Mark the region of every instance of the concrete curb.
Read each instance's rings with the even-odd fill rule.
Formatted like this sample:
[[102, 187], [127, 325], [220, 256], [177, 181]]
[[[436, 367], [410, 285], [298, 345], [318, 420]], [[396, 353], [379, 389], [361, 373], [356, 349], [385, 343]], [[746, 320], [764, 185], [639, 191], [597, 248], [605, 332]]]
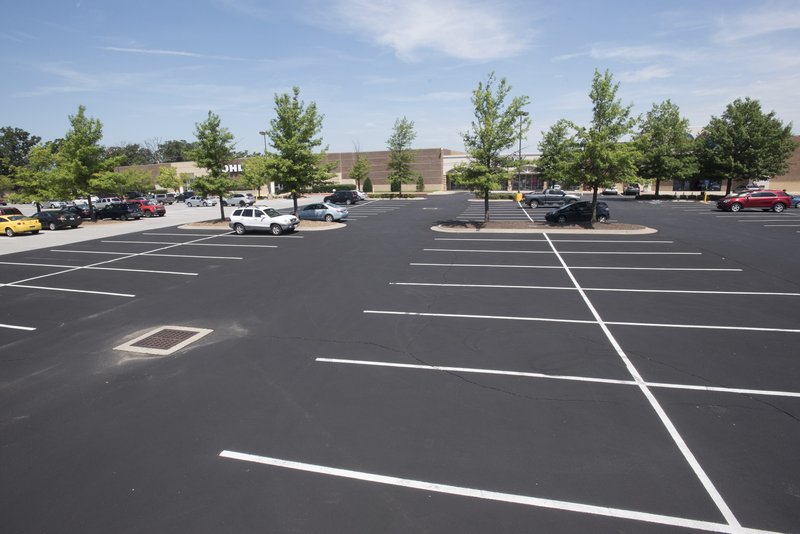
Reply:
[[447, 233], [469, 233], [473, 234], [478, 233], [500, 233], [523, 234], [529, 233], [534, 234], [548, 233], [549, 234], [580, 234], [603, 235], [641, 235], [658, 233], [657, 229], [647, 227], [643, 227], [638, 229], [624, 230], [600, 229], [596, 228], [592, 229], [576, 228], [555, 228], [553, 227], [508, 229], [494, 228], [489, 229], [467, 228], [450, 228], [439, 225], [431, 227], [432, 231]]

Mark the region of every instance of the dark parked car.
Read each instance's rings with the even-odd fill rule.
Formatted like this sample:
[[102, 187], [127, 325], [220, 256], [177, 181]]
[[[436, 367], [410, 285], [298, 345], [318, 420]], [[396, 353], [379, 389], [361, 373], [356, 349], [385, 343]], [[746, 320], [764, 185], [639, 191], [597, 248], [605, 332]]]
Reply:
[[348, 190], [343, 190], [341, 191], [336, 191], [329, 195], [324, 197], [323, 201], [326, 202], [337, 203], [341, 203], [349, 205], [354, 204], [360, 200], [361, 200], [360, 196], [354, 191]]
[[65, 228], [76, 228], [83, 222], [81, 217], [65, 209], [59, 210], [43, 210], [33, 215], [40, 222], [43, 229], [55, 230]]
[[118, 219], [122, 220], [135, 219], [140, 219], [142, 215], [142, 211], [136, 204], [126, 203], [114, 203], [116, 204], [111, 204], [97, 211], [97, 219]]
[[629, 184], [625, 186], [623, 193], [626, 196], [637, 196], [641, 193], [641, 189], [639, 184]]
[[754, 190], [726, 196], [717, 202], [717, 208], [724, 211], [738, 212], [743, 209], [750, 208], [760, 209], [764, 211], [772, 210], [779, 213], [791, 206], [791, 197], [785, 191], [775, 190]]
[[18, 208], [14, 207], [0, 207], [0, 216], [5, 215], [23, 215], [22, 213]]
[[[592, 203], [589, 201], [578, 201], [549, 212], [545, 216], [547, 223], [555, 223], [562, 224], [576, 222], [591, 222], [593, 213], [592, 210]], [[597, 222], [605, 222], [610, 218], [610, 213], [607, 202], [597, 202], [596, 212], [597, 212]]]
[[187, 192], [177, 194], [175, 197], [175, 201], [178, 202], [183, 202], [187, 199], [195, 195], [195, 193], [191, 191], [185, 191]]
[[540, 193], [531, 192], [524, 195], [522, 202], [530, 208], [536, 208], [540, 206], [559, 206], [576, 202], [580, 200], [579, 196], [567, 193], [559, 189], [547, 189]]
[[[64, 210], [72, 213], [76, 215], [81, 218], [91, 218], [91, 213], [88, 204], [76, 204], [71, 206], [67, 206]], [[96, 210], [93, 206], [92, 211]]]

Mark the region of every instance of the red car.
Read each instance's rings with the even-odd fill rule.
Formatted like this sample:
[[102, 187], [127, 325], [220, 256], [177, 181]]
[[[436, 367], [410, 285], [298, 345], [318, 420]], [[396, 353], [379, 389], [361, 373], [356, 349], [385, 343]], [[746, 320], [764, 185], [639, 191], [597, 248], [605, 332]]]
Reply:
[[161, 204], [154, 203], [153, 201], [140, 199], [133, 199], [128, 201], [129, 203], [136, 204], [139, 206], [142, 212], [142, 216], [146, 218], [154, 216], [164, 216], [166, 212], [165, 207]]
[[748, 208], [761, 209], [765, 211], [771, 210], [775, 212], [781, 212], [791, 206], [791, 196], [784, 191], [776, 190], [755, 190], [727, 196], [721, 199], [717, 203], [717, 208], [724, 211], [740, 212], [738, 211]]

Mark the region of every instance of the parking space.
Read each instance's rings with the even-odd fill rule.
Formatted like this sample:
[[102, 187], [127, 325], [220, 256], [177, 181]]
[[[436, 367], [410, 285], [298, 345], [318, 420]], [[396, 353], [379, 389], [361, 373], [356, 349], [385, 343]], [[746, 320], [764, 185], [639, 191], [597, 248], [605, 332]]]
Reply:
[[[793, 531], [798, 526], [800, 367], [793, 349], [800, 337], [798, 271], [800, 255], [773, 236], [779, 231], [796, 239], [793, 229], [734, 223], [706, 206], [610, 200], [614, 219], [660, 228], [652, 235], [449, 234], [430, 231], [430, 226], [473, 209], [465, 194], [416, 201], [375, 201], [351, 206], [351, 214], [370, 218], [335, 232], [309, 232], [278, 236], [164, 228], [0, 257], [0, 291], [23, 325], [37, 330], [0, 329], [4, 344], [22, 357], [5, 359], [3, 469], [20, 484], [2, 495], [13, 508], [25, 509], [26, 494], [56, 502], [49, 518], [33, 519], [33, 528], [62, 517], [66, 529], [116, 530], [128, 520], [169, 530], [171, 516], [193, 531], [531, 531]], [[167, 358], [125, 360], [112, 349], [124, 340], [164, 323], [212, 329], [202, 342]], [[71, 318], [41, 315], [43, 307], [72, 304]], [[63, 341], [64, 352], [54, 357], [32, 349]], [[84, 481], [67, 500], [54, 499], [78, 478]], [[14, 513], [11, 525], [31, 524], [29, 514]], [[44, 484], [50, 472], [61, 469], [63, 483]]]

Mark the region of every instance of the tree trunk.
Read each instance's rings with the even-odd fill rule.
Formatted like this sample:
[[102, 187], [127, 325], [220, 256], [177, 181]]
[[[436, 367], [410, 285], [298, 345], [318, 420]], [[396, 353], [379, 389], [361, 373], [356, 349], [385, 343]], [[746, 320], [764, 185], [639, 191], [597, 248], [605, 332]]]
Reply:
[[224, 221], [225, 219], [224, 209], [223, 204], [223, 197], [221, 193], [219, 195], [219, 201], [220, 217], [220, 221]]
[[484, 191], [484, 211], [485, 209], [484, 218], [484, 223], [488, 223], [490, 219], [489, 210], [489, 191], [488, 189]]
[[660, 191], [660, 178], [656, 178], [655, 187], [655, 193], [656, 197], [659, 195]]
[[293, 206], [293, 210], [292, 215], [297, 215], [298, 208], [298, 204], [297, 200], [298, 196], [296, 192], [292, 192]]

